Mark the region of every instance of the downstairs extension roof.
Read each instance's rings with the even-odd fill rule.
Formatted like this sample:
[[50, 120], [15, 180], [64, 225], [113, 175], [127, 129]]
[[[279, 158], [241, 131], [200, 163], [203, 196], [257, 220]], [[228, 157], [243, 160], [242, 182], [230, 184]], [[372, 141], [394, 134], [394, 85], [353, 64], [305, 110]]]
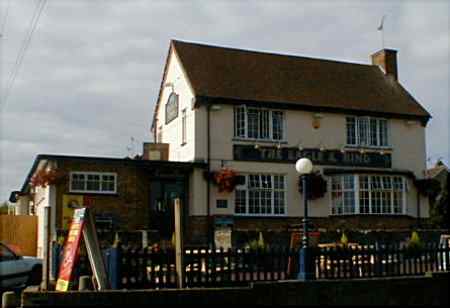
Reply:
[[269, 105], [274, 108], [312, 110], [364, 114], [377, 114], [381, 116], [418, 119], [425, 125], [431, 116], [409, 92], [394, 78], [385, 74], [378, 66], [304, 57], [230, 48], [173, 40], [170, 45], [153, 120], [153, 128], [159, 106], [169, 58], [172, 51], [176, 54], [180, 61], [185, 74], [197, 100], [234, 104], [248, 103]]
[[182, 168], [186, 169], [195, 168], [204, 168], [207, 164], [203, 162], [182, 162], [172, 161], [150, 160], [141, 159], [123, 158], [108, 157], [86, 156], [58, 155], [48, 154], [38, 154], [36, 157], [31, 168], [28, 173], [25, 179], [20, 191], [14, 191], [11, 193], [10, 200], [13, 198], [13, 194], [26, 194], [29, 189], [31, 180], [36, 171], [44, 164], [48, 161], [75, 161], [95, 163], [107, 163], [145, 167], [159, 167]]

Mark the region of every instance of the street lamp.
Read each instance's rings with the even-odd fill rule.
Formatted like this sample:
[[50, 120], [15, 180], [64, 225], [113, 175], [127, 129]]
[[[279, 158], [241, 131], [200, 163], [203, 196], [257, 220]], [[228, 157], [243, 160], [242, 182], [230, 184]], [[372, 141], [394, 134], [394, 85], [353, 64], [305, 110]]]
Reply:
[[308, 188], [307, 181], [310, 173], [312, 172], [313, 166], [312, 162], [307, 158], [301, 158], [296, 162], [295, 167], [296, 171], [299, 173], [302, 181], [303, 193], [304, 210], [303, 225], [303, 229], [302, 246], [300, 250], [299, 261], [299, 272], [297, 276], [298, 280], [306, 281], [314, 279], [314, 264], [311, 251], [310, 252], [308, 233], [308, 206], [307, 202], [308, 198]]

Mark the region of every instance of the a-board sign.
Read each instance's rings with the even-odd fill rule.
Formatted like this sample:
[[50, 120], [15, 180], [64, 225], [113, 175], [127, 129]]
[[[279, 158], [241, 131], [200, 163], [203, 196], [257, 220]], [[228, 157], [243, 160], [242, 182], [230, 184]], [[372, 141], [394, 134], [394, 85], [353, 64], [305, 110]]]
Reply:
[[74, 267], [78, 260], [79, 256], [79, 250], [83, 228], [85, 223], [86, 208], [83, 208], [74, 210], [74, 216], [70, 226], [68, 236], [64, 246], [63, 251], [62, 261], [60, 265], [59, 274], [56, 286], [56, 291], [68, 291], [70, 283], [73, 277], [73, 271]]
[[81, 208], [74, 211], [74, 215], [66, 242], [64, 246], [62, 260], [56, 287], [56, 291], [68, 291], [71, 283], [74, 277], [73, 272], [79, 258], [79, 250], [81, 242], [81, 234], [83, 236], [89, 260], [95, 278], [97, 290], [109, 289], [109, 283], [98, 240], [94, 220], [90, 211], [89, 208]]

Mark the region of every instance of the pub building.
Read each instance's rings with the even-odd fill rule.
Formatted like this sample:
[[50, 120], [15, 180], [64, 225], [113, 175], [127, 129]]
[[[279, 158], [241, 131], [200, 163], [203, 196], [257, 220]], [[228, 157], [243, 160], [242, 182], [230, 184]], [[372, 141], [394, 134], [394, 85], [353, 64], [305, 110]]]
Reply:
[[399, 82], [397, 67], [397, 50], [383, 49], [371, 55], [371, 63], [363, 64], [230, 48], [173, 40], [170, 44], [151, 126], [155, 146], [167, 146], [170, 161], [203, 162], [207, 164], [206, 171], [194, 170], [190, 187], [191, 201], [189, 205], [190, 235], [189, 243], [215, 243], [222, 246], [241, 245], [261, 232], [272, 244], [285, 240], [284, 234], [300, 223], [303, 213], [302, 195], [299, 191], [299, 176], [294, 167], [298, 158], [307, 157], [313, 162], [315, 177], [321, 179], [319, 191], [309, 203], [309, 211], [314, 228], [322, 232], [340, 230], [383, 231], [405, 231], [425, 222], [429, 216], [428, 198], [416, 187], [417, 180], [423, 179], [426, 168], [425, 128], [431, 116]]
[[[305, 156], [313, 162], [314, 174], [309, 206], [312, 227], [321, 234], [345, 230], [372, 231], [408, 231], [426, 222], [429, 215], [428, 198], [417, 188], [426, 168], [425, 127], [431, 116], [397, 81], [397, 51], [385, 48], [371, 56], [372, 64], [360, 64], [221, 47], [171, 40], [151, 125], [154, 142], [145, 143], [141, 157], [128, 158], [46, 155], [37, 156], [20, 190], [12, 192], [10, 201], [15, 202], [18, 214], [38, 216], [37, 255], [42, 257], [47, 243], [65, 235], [75, 208], [85, 206], [92, 208], [98, 230], [111, 244], [117, 234], [139, 234], [138, 242], [144, 244], [163, 243], [170, 245], [174, 230], [174, 198], [180, 198], [182, 205], [182, 221], [186, 247], [201, 246], [241, 247], [262, 235], [267, 244], [285, 246], [303, 218], [303, 204], [295, 162]], [[50, 208], [49, 230], [45, 230], [45, 208]]]

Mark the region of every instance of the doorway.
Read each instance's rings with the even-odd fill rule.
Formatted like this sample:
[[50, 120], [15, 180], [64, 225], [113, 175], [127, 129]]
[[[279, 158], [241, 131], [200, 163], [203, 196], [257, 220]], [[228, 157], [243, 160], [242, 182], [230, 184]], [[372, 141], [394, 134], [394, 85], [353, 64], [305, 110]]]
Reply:
[[161, 240], [171, 240], [172, 235], [175, 227], [174, 212], [174, 200], [179, 197], [185, 204], [185, 181], [182, 179], [175, 179], [167, 180], [159, 179], [151, 182], [150, 199], [150, 228], [153, 229], [158, 230]]

